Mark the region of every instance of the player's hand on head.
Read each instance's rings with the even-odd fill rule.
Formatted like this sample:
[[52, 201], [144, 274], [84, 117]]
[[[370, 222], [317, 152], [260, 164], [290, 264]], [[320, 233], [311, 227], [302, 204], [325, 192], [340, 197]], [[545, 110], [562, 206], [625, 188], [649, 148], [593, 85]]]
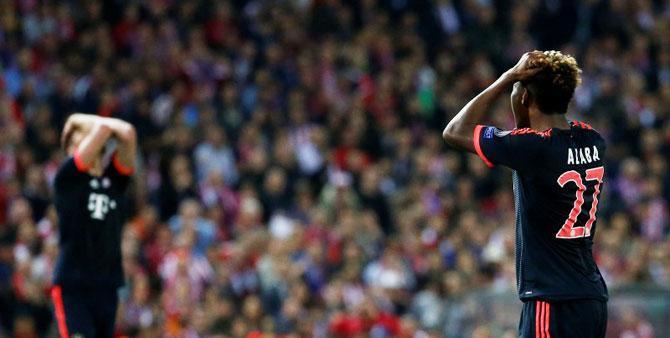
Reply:
[[61, 134], [61, 140], [60, 140], [62, 145], [65, 145], [66, 141], [69, 139], [76, 129], [74, 124], [71, 119], [68, 119], [65, 124], [65, 125]]
[[98, 121], [103, 118], [95, 115], [79, 113], [75, 113], [70, 115], [67, 120], [63, 131], [64, 135], [67, 132], [71, 132], [72, 129], [79, 129], [84, 132], [90, 131], [96, 121]]
[[81, 113], [75, 113], [70, 115], [67, 120], [61, 134], [61, 144], [65, 145], [65, 142], [72, 137], [75, 132], [80, 132], [85, 135], [91, 132], [95, 124], [104, 118], [94, 115]]
[[535, 75], [542, 70], [539, 68], [533, 67], [534, 61], [543, 56], [544, 54], [540, 51], [534, 50], [536, 51], [528, 52], [524, 53], [516, 65], [509, 69], [505, 74], [508, 77], [515, 82], [527, 80]]

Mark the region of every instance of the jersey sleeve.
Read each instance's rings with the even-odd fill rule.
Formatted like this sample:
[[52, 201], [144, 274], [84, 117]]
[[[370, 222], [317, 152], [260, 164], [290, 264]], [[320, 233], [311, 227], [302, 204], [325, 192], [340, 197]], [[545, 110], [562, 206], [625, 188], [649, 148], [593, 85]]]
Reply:
[[492, 167], [496, 165], [502, 165], [515, 170], [523, 171], [529, 168], [537, 158], [537, 149], [543, 138], [542, 133], [534, 131], [528, 128], [509, 131], [504, 131], [492, 126], [487, 126], [479, 125], [475, 128], [473, 137], [474, 147], [477, 154], [485, 163], [488, 167]]
[[120, 191], [123, 192], [125, 191], [130, 181], [130, 178], [134, 172], [134, 168], [126, 167], [118, 160], [116, 152], [112, 156], [111, 162], [106, 170], [110, 178], [114, 181], [116, 186], [119, 187]]
[[61, 190], [70, 186], [85, 175], [89, 168], [81, 159], [78, 153], [75, 153], [74, 155], [67, 158], [61, 165], [58, 170], [54, 179], [54, 185], [57, 190]]
[[112, 165], [115, 171], [119, 174], [123, 176], [131, 176], [134, 172], [134, 168], [132, 167], [128, 167], [122, 164], [118, 158], [118, 156], [116, 152], [115, 152], [112, 157]]

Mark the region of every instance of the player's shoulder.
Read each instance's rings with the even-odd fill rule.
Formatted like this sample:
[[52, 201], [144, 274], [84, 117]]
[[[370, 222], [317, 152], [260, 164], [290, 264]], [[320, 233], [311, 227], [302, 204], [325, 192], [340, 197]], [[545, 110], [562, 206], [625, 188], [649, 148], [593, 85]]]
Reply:
[[77, 169], [76, 166], [73, 156], [69, 156], [64, 159], [61, 162], [58, 167], [56, 174], [57, 176], [65, 174], [69, 172]]
[[586, 137], [590, 137], [600, 142], [604, 145], [604, 139], [602, 135], [595, 129], [589, 124], [582, 121], [574, 120], [570, 122], [571, 130], [576, 133], [579, 133], [586, 136]]
[[551, 136], [551, 130], [542, 131], [538, 131], [531, 128], [517, 128], [509, 130], [504, 130], [494, 126], [482, 126], [481, 135], [483, 139], [492, 139], [496, 137], [502, 138], [525, 139], [532, 139], [537, 137], [544, 138]]
[[550, 144], [549, 140], [552, 138], [552, 130], [550, 129], [542, 131], [530, 128], [517, 128], [505, 131], [496, 130], [495, 135], [501, 137], [508, 137], [510, 142], [527, 150], [538, 149], [542, 148]]
[[488, 126], [482, 132], [482, 141], [485, 142], [489, 139], [494, 142], [496, 138], [501, 142], [506, 144], [514, 149], [523, 149], [524, 152], [534, 152], [535, 149], [541, 149], [548, 144], [547, 140], [551, 137], [551, 130], [540, 131], [530, 128], [517, 128], [509, 130], [502, 130], [496, 127]]
[[593, 134], [600, 136], [599, 132], [595, 129], [589, 124], [585, 122], [577, 120], [571, 120], [569, 122], [571, 129]]
[[65, 187], [65, 185], [74, 181], [78, 181], [86, 177], [85, 171], [81, 168], [82, 164], [77, 164], [77, 159], [73, 156], [68, 156], [62, 161], [57, 170], [54, 181], [56, 188]]
[[509, 131], [510, 135], [523, 137], [531, 139], [544, 139], [548, 138], [552, 136], [552, 129], [548, 129], [543, 131], [539, 131], [531, 128], [516, 128]]

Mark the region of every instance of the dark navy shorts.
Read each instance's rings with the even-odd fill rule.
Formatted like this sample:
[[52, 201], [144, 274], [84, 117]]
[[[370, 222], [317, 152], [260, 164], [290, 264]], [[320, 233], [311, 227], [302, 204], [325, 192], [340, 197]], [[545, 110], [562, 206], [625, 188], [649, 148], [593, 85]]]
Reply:
[[112, 338], [114, 335], [114, 329], [116, 313], [118, 304], [118, 297], [116, 289], [96, 290], [54, 286], [51, 292], [54, 308], [55, 318], [58, 325], [59, 334], [61, 338], [76, 338], [80, 337], [91, 338]]
[[577, 300], [548, 302], [540, 300], [531, 300], [524, 303], [519, 328], [519, 337], [526, 338], [605, 338], [607, 324], [607, 303], [599, 300]]

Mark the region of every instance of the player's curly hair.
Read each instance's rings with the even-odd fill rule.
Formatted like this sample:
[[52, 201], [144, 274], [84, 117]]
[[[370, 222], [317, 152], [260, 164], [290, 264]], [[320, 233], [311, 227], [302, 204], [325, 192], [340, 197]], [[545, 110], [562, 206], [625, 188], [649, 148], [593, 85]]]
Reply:
[[561, 53], [560, 51], [551, 50], [545, 51], [530, 61], [529, 68], [539, 68], [543, 69], [525, 84], [535, 99], [536, 103], [541, 111], [548, 114], [562, 114], [566, 113], [569, 103], [574, 93], [575, 89], [581, 82], [581, 71], [574, 57], [570, 55]]

